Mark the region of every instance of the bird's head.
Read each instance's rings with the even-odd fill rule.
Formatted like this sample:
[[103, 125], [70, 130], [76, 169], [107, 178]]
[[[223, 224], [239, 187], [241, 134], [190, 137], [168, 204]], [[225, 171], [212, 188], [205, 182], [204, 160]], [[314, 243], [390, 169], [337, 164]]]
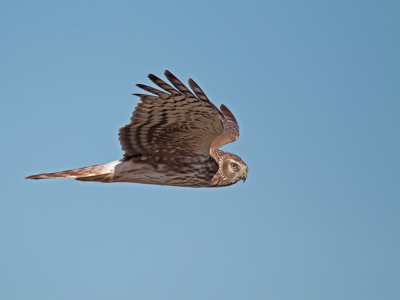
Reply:
[[241, 158], [231, 153], [225, 152], [220, 161], [220, 173], [224, 180], [225, 181], [229, 182], [229, 184], [233, 184], [241, 180], [246, 181], [248, 171], [248, 167]]

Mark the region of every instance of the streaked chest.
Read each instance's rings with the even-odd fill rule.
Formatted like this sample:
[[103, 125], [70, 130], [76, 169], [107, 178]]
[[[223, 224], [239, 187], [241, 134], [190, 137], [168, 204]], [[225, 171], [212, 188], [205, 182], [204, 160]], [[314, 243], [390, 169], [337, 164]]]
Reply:
[[157, 162], [151, 159], [143, 159], [139, 157], [123, 162], [116, 166], [113, 178], [113, 182], [132, 182], [148, 184], [165, 185], [196, 187], [205, 187], [210, 186], [211, 180], [218, 169], [218, 165], [208, 157], [184, 158], [171, 158], [167, 160], [158, 160]]

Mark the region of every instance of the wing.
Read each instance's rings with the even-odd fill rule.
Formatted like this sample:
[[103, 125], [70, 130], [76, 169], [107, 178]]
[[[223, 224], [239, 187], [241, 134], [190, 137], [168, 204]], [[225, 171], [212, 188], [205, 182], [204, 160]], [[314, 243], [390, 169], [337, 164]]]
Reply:
[[119, 139], [126, 157], [140, 155], [144, 156], [151, 155], [159, 156], [163, 155], [174, 156], [205, 155], [209, 156], [211, 143], [224, 132], [224, 115], [205, 96], [194, 89], [195, 95], [169, 71], [165, 71], [165, 75], [174, 87], [152, 74], [148, 75], [149, 79], [164, 91], [141, 84], [137, 86], [155, 95], [139, 94], [133, 94], [140, 97], [141, 102], [136, 107], [131, 118], [131, 123], [121, 128], [119, 132]]
[[237, 121], [232, 112], [223, 104], [220, 106], [221, 110], [220, 110], [212, 104], [205, 94], [197, 84], [191, 79], [189, 79], [189, 84], [192, 89], [198, 98], [202, 100], [211, 103], [217, 112], [223, 124], [224, 129], [222, 133], [213, 140], [211, 145], [211, 149], [218, 149], [222, 146], [228, 143], [233, 142], [237, 140], [239, 136], [239, 126]]
[[222, 104], [220, 107], [221, 109], [222, 115], [221, 119], [223, 123], [224, 129], [223, 133], [221, 134], [212, 141], [211, 145], [211, 149], [218, 149], [222, 146], [228, 143], [233, 142], [237, 140], [239, 136], [239, 126], [236, 119], [232, 113], [226, 106]]

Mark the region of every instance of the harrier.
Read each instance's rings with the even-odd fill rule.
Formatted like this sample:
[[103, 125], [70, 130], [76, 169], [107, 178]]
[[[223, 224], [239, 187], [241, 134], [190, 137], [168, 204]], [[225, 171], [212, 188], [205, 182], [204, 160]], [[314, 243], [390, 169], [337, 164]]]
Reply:
[[73, 178], [82, 181], [113, 182], [124, 182], [189, 187], [220, 187], [232, 185], [240, 180], [246, 181], [248, 168], [241, 158], [231, 153], [218, 150], [221, 146], [234, 141], [239, 137], [239, 127], [235, 117], [225, 105], [221, 105], [219, 109], [209, 100], [202, 90], [191, 78], [188, 82], [192, 92], [183, 83], [167, 70], [164, 74], [173, 86], [152, 74], [148, 75], [149, 79], [162, 90], [137, 83], [138, 87], [152, 94], [133, 94], [139, 97], [141, 102], [137, 105], [131, 118], [131, 122], [119, 130], [119, 138], [124, 154], [122, 159], [109, 163], [52, 173], [46, 173], [29, 176], [25, 179]]

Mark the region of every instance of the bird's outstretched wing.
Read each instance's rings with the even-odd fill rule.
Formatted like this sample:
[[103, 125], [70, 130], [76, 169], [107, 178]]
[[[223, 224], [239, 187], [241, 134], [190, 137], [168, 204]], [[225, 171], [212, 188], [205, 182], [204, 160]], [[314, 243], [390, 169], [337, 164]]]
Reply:
[[164, 91], [141, 84], [137, 86], [155, 95], [139, 94], [133, 94], [140, 97], [141, 102], [136, 107], [131, 118], [131, 123], [119, 129], [119, 139], [126, 158], [138, 155], [147, 156], [208, 156], [210, 152], [210, 146], [215, 139], [220, 145], [236, 140], [238, 135], [238, 125], [232, 114], [225, 106], [221, 106], [221, 111], [209, 100], [193, 80], [188, 81], [194, 92], [190, 91], [186, 86], [169, 71], [165, 71], [165, 75], [174, 87], [152, 74], [147, 77]]
[[218, 109], [207, 97], [200, 87], [191, 79], [189, 79], [189, 84], [192, 89], [198, 98], [202, 100], [211, 104], [218, 113], [219, 117], [223, 124], [224, 129], [222, 133], [213, 140], [210, 147], [212, 149], [218, 149], [222, 146], [228, 143], [233, 142], [237, 140], [239, 136], [239, 126], [237, 121], [232, 112], [223, 104], [220, 106], [221, 110]]

